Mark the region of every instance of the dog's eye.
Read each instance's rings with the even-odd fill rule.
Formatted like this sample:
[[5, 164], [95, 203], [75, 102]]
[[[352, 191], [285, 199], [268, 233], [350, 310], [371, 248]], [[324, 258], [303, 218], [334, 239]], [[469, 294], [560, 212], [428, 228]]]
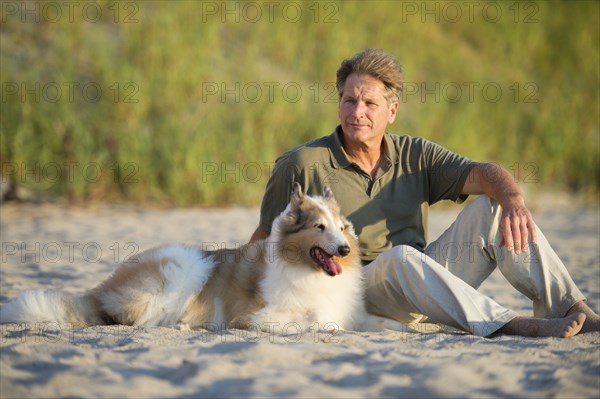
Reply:
[[325, 230], [325, 226], [322, 224], [315, 224], [317, 225], [313, 226], [321, 231], [324, 231]]
[[342, 233], [345, 229], [347, 227], [344, 225], [342, 225], [340, 229], [341, 229]]

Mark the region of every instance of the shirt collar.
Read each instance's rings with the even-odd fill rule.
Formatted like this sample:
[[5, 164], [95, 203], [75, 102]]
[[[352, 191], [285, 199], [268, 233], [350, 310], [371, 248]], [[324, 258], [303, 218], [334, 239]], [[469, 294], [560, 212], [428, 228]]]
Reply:
[[346, 168], [352, 164], [343, 148], [341, 138], [340, 138], [343, 133], [341, 126], [342, 125], [338, 125], [334, 131], [330, 136], [330, 161], [333, 168]]
[[[344, 132], [339, 124], [330, 136], [330, 161], [333, 168], [345, 168], [352, 165], [352, 161], [350, 161], [342, 145], [341, 136]], [[385, 133], [383, 138], [384, 144], [384, 157], [388, 165], [399, 163], [399, 155], [397, 151], [393, 150], [395, 146], [390, 134]]]

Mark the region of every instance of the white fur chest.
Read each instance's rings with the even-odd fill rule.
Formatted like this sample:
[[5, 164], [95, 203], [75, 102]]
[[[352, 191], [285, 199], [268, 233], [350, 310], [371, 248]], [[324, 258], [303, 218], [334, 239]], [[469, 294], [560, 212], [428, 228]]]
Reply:
[[321, 271], [317, 271], [307, 266], [289, 265], [282, 261], [267, 264], [266, 276], [259, 285], [266, 303], [266, 307], [256, 315], [254, 322], [280, 323], [283, 327], [286, 323], [296, 323], [308, 328], [328, 329], [333, 328], [347, 329], [352, 328], [352, 319], [354, 314], [359, 313], [363, 306], [363, 292], [361, 274], [359, 269], [345, 270], [342, 274], [332, 277]]

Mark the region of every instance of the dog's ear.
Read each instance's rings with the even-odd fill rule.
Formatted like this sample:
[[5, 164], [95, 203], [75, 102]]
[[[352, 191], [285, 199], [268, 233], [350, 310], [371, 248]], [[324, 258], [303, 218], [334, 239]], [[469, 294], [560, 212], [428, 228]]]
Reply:
[[328, 186], [324, 186], [323, 191], [323, 198], [328, 201], [335, 201], [335, 199], [334, 195], [332, 191]]
[[292, 205], [292, 209], [296, 210], [299, 209], [300, 205], [303, 201], [304, 197], [304, 194], [300, 185], [298, 182], [295, 182], [292, 189], [292, 192], [290, 201]]
[[287, 213], [282, 216], [282, 229], [288, 233], [294, 233], [302, 229], [307, 219], [306, 215], [302, 209], [302, 205], [305, 196], [299, 183], [294, 183], [290, 201], [290, 206]]

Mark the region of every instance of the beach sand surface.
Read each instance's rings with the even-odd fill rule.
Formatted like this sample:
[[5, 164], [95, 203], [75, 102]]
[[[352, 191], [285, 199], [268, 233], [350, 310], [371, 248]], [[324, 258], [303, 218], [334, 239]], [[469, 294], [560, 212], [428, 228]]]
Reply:
[[[569, 339], [500, 336], [489, 339], [438, 329], [433, 325], [425, 325], [422, 334], [391, 331], [372, 333], [346, 331], [333, 334], [321, 332], [299, 333], [293, 329], [283, 336], [252, 331], [228, 330], [222, 332], [184, 331], [168, 328], [137, 328], [122, 326], [104, 326], [79, 329], [49, 324], [33, 325], [2, 325], [0, 348], [0, 398], [82, 397], [108, 398], [181, 397], [318, 397], [329, 398], [376, 397], [433, 397], [596, 398], [600, 396], [600, 333], [581, 334]], [[0, 271], [0, 302], [4, 303], [24, 289], [50, 288], [78, 294], [94, 286], [109, 275], [117, 263], [134, 253], [162, 244], [178, 242], [205, 246], [210, 249], [244, 245], [258, 223], [258, 208], [199, 209], [151, 209], [120, 205], [101, 205], [83, 208], [57, 204], [5, 204], [0, 206], [1, 222], [2, 260]], [[537, 208], [534, 217], [594, 309], [600, 309], [599, 208], [552, 206]], [[530, 301], [510, 286], [497, 270], [479, 289], [500, 303], [526, 316], [532, 313]], [[453, 208], [430, 212], [430, 227], [433, 238], [449, 226], [458, 211]]]

